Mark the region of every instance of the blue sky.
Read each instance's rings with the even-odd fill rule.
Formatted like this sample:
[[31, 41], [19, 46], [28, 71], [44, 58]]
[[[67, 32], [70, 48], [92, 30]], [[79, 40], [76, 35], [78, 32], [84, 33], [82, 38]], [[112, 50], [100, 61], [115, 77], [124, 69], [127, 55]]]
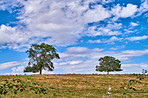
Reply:
[[26, 66], [27, 66], [28, 60], [27, 54], [24, 52], [33, 44], [39, 44], [43, 42], [54, 46], [59, 54], [61, 58], [60, 60], [53, 60], [55, 68], [52, 72], [43, 70], [43, 74], [60, 74], [75, 73], [79, 74], [104, 73], [104, 72], [95, 72], [95, 66], [99, 64], [98, 59], [105, 56], [112, 56], [120, 60], [123, 71], [119, 72], [110, 72], [113, 73], [123, 74], [126, 73], [141, 73], [143, 69], [148, 69], [148, 0], [61, 0], [23, 0], [1, 0], [0, 3], [0, 75], [17, 74], [24, 74], [23, 71]]

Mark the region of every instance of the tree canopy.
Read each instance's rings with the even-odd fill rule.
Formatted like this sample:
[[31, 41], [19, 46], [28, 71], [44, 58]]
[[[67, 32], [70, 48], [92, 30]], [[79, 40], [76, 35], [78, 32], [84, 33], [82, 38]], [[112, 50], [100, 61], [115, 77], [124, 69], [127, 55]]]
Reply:
[[[28, 65], [30, 65], [26, 67], [24, 71], [25, 72], [31, 72], [35, 73], [36, 72], [40, 72], [41, 75], [42, 73], [42, 69], [50, 71], [53, 71], [54, 68], [53, 63], [51, 60], [55, 58], [60, 59], [59, 55], [56, 53], [56, 49], [51, 45], [50, 45], [43, 43], [39, 45], [37, 44], [32, 45], [31, 48], [28, 48], [30, 49], [25, 52], [29, 55], [28, 58], [29, 56], [29, 61]], [[30, 66], [31, 65], [33, 66]]]
[[113, 58], [115, 57], [108, 56], [104, 56], [106, 57], [102, 57], [98, 60], [99, 62], [99, 64], [100, 66], [97, 65], [96, 67], [96, 71], [98, 71], [103, 72], [103, 71], [107, 72], [108, 75], [110, 71], [122, 71], [121, 67], [121, 63], [120, 65], [121, 61], [118, 61], [120, 60]]

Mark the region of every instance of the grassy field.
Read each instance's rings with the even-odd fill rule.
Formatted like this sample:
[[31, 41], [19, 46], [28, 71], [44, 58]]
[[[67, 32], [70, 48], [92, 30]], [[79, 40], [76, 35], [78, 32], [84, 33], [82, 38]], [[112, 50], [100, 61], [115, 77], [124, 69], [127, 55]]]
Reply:
[[[1, 98], [128, 98], [128, 96], [124, 95], [123, 94], [124, 90], [120, 88], [121, 86], [121, 84], [126, 83], [131, 79], [136, 79], [137, 75], [89, 75], [73, 74], [70, 74], [66, 75], [18, 75], [0, 76], [0, 82], [5, 81], [3, 80], [8, 79], [9, 80], [14, 78], [16, 79], [20, 79], [24, 81], [30, 81], [42, 83], [44, 87], [46, 87], [50, 88], [50, 89], [46, 95], [40, 94], [36, 94], [31, 91], [27, 91], [19, 92], [18, 94], [14, 94], [10, 93], [6, 95], [1, 95], [0, 94]], [[134, 98], [148, 98], [148, 75], [143, 75], [144, 79], [139, 83], [135, 84], [134, 86], [136, 89], [136, 91], [130, 90], [126, 91]], [[107, 95], [109, 86], [111, 89], [109, 92], [112, 94], [109, 96]]]

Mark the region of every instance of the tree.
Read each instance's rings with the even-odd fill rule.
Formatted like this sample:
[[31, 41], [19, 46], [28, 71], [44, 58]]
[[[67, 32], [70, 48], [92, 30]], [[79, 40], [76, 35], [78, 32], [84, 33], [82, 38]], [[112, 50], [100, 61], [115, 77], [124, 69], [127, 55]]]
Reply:
[[121, 67], [120, 61], [119, 60], [114, 58], [115, 57], [108, 56], [104, 56], [106, 57], [102, 57], [97, 61], [101, 61], [99, 63], [100, 66], [97, 65], [96, 67], [96, 71], [100, 71], [103, 72], [103, 71], [107, 72], [108, 75], [110, 71], [122, 71], [122, 69], [120, 69]]
[[[60, 59], [59, 55], [56, 53], [56, 49], [51, 45], [50, 45], [43, 43], [39, 45], [37, 44], [32, 45], [31, 48], [28, 48], [30, 49], [25, 52], [29, 54], [28, 58], [29, 56], [29, 62], [28, 64], [29, 66], [27, 66], [24, 71], [25, 72], [31, 72], [35, 73], [36, 72], [40, 72], [41, 75], [42, 73], [42, 69], [50, 71], [53, 71], [54, 67], [52, 62], [50, 61], [55, 58]], [[30, 66], [31, 64], [33, 65], [31, 66]]]
[[148, 70], [142, 69], [142, 73], [145, 75], [147, 72], [148, 74]]

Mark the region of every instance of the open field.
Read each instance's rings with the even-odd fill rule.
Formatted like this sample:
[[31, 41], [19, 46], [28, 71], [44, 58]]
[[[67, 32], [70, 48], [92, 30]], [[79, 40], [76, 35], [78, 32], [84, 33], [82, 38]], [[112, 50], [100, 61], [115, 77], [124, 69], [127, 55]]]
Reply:
[[[0, 76], [0, 82], [4, 81], [6, 79], [14, 79], [12, 78], [19, 79], [20, 79], [24, 81], [30, 80], [29, 81], [39, 82], [42, 83], [44, 87], [46, 87], [50, 88], [50, 89], [46, 95], [40, 94], [36, 94], [31, 91], [27, 91], [19, 92], [17, 95], [9, 93], [8, 95], [0, 95], [3, 98], [104, 98], [108, 98], [107, 96], [108, 88], [111, 87], [111, 90], [109, 91], [111, 94], [111, 98], [126, 98], [126, 95], [123, 96], [123, 92], [125, 92], [120, 88], [122, 83], [127, 82], [131, 79], [136, 79], [137, 75], [89, 75], [73, 74], [69, 74], [67, 75], [18, 75]], [[142, 82], [134, 85], [134, 86], [136, 89], [136, 91], [130, 90], [126, 92], [130, 94], [135, 98], [148, 98], [148, 75], [143, 75], [144, 79], [140, 81]]]

